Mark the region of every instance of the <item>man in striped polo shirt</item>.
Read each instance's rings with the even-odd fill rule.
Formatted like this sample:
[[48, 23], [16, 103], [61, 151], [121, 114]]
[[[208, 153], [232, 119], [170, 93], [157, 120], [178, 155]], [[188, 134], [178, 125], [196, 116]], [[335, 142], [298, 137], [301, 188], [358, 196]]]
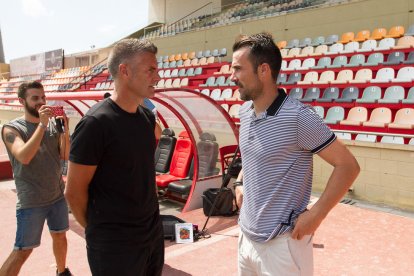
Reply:
[[[353, 156], [343, 144], [337, 140], [335, 136], [313, 109], [288, 96], [282, 89], [278, 89], [276, 81], [281, 65], [281, 55], [270, 34], [262, 33], [239, 37], [233, 46], [232, 80], [238, 85], [241, 99], [246, 101], [240, 109], [240, 146], [243, 168], [235, 188], [238, 201], [243, 201], [239, 221], [240, 228], [238, 261], [239, 275], [313, 275], [312, 235], [330, 211], [345, 194], [359, 173], [359, 165]], [[306, 209], [311, 193], [313, 169], [313, 154], [317, 154], [334, 168], [325, 190], [318, 201], [310, 210]]]

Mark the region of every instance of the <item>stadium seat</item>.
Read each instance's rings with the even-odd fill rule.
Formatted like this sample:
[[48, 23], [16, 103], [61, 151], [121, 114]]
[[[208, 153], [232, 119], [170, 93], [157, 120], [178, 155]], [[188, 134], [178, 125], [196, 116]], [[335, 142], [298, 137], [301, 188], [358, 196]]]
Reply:
[[327, 54], [336, 54], [342, 52], [344, 49], [344, 45], [341, 43], [336, 43], [332, 45], [329, 48], [329, 50]]
[[326, 45], [320, 45], [316, 47], [313, 54], [309, 55], [312, 56], [318, 56], [324, 54], [326, 54], [328, 51], [328, 46]]
[[385, 36], [387, 32], [385, 28], [379, 28], [375, 29], [372, 33], [370, 38], [369, 39], [377, 40], [381, 40], [381, 39], [385, 38]]
[[405, 33], [404, 35], [407, 36], [414, 36], [414, 24], [410, 25], [408, 29]]
[[186, 131], [182, 131], [179, 135], [178, 139], [177, 139], [170, 166], [169, 174], [157, 175], [156, 180], [157, 186], [162, 188], [166, 188], [170, 182], [185, 178], [187, 176], [190, 165], [193, 155], [193, 150], [191, 141]]
[[321, 106], [313, 106], [314, 111], [315, 109], [316, 114], [318, 114], [323, 120], [324, 116], [324, 108]]
[[398, 110], [395, 116], [395, 118], [393, 122], [388, 125], [389, 128], [404, 129], [413, 129], [414, 127], [414, 109], [412, 108], [403, 108], [399, 110]]
[[191, 65], [191, 59], [188, 59], [184, 61], [183, 66], [186, 67], [190, 67]]
[[373, 83], [385, 83], [390, 82], [393, 78], [394, 80], [395, 73], [393, 68], [389, 68], [385, 67], [387, 68], [381, 68], [381, 69], [377, 71], [376, 77], [369, 82]]
[[344, 116], [345, 112], [343, 107], [339, 106], [335, 106], [328, 109], [324, 122], [327, 124], [337, 124], [344, 119]]
[[323, 36], [317, 36], [319, 37], [315, 37], [312, 41], [311, 45], [309, 46], [314, 46], [314, 47], [324, 44], [325, 41], [325, 37]]
[[391, 53], [388, 56], [387, 61], [383, 62], [383, 65], [387, 66], [390, 65], [397, 65], [403, 62], [405, 58], [404, 53], [405, 52], [396, 51]]
[[236, 104], [232, 105], [229, 109], [229, 115], [234, 118], [239, 118], [239, 114], [240, 104]]
[[157, 86], [157, 88], [164, 88], [165, 84], [165, 80], [164, 79], [160, 79], [162, 80], [158, 81]]
[[311, 102], [319, 98], [320, 96], [320, 89], [316, 87], [310, 87], [312, 88], [307, 88], [306, 92], [303, 98], [299, 100], [301, 100], [303, 102]]
[[176, 67], [175, 69], [171, 71], [171, 73], [170, 77], [175, 78], [179, 77], [178, 76], [178, 70]]
[[225, 64], [224, 66], [223, 64], [218, 72], [214, 72], [213, 74], [227, 74], [231, 73], [230, 70], [230, 66], [229, 64]]
[[276, 43], [278, 44], [277, 45], [279, 49], [284, 49], [287, 45], [287, 41], [280, 41]]
[[323, 57], [318, 60], [317, 66], [313, 67], [313, 69], [322, 69], [326, 68], [331, 65], [331, 58], [329, 57]]
[[197, 52], [195, 57], [198, 59], [199, 59], [203, 57], [203, 51], [199, 51]]
[[411, 87], [408, 92], [408, 94], [405, 100], [404, 98], [402, 101], [403, 104], [414, 104], [414, 87]]
[[199, 86], [201, 87], [210, 86], [215, 86], [216, 79], [214, 78], [216, 77], [210, 76], [212, 77], [208, 77], [208, 78], [204, 84], [200, 84]]
[[388, 136], [383, 136], [381, 139], [381, 143], [400, 144], [404, 144], [404, 139], [403, 137], [395, 136], [390, 136], [386, 135]]
[[299, 56], [301, 51], [301, 48], [291, 48], [289, 51], [287, 56], [285, 57], [289, 58]]
[[194, 70], [194, 76], [202, 75], [202, 71], [203, 71], [202, 67], [196, 67]]
[[341, 56], [336, 56], [331, 65], [328, 65], [327, 68], [337, 68], [345, 66], [347, 63], [347, 57], [343, 55], [339, 55]]
[[344, 50], [340, 53], [351, 53], [356, 52], [359, 48], [359, 43], [354, 41], [352, 42], [347, 43], [344, 47]]
[[165, 63], [164, 61], [162, 68], [165, 68], [163, 69], [168, 68], [169, 68], [169, 63], [167, 60]]
[[323, 71], [321, 75], [320, 76], [318, 81], [315, 81], [312, 83], [317, 84], [327, 84], [335, 80], [335, 72], [330, 70], [326, 71]]
[[339, 88], [337, 87], [328, 87], [326, 88], [325, 89], [323, 95], [321, 98], [316, 99], [317, 102], [332, 102], [338, 99], [339, 95]]
[[180, 82], [180, 87], [185, 87], [189, 85], [189, 79], [187, 78], [182, 78]]
[[289, 71], [296, 70], [301, 67], [301, 60], [299, 59], [294, 59], [290, 61], [288, 67], [284, 70]]
[[171, 79], [166, 79], [165, 81], [164, 88], [173, 88], [173, 80]]
[[404, 64], [414, 64], [414, 51], [411, 51], [408, 55], [407, 59], [402, 63]]
[[378, 100], [378, 103], [398, 103], [404, 99], [404, 93], [405, 95], [404, 88], [400, 86], [389, 86], [385, 91], [384, 96], [383, 98]]
[[217, 101], [220, 100], [221, 96], [221, 89], [217, 88], [215, 89], [212, 91], [211, 90], [210, 96], [213, 100]]
[[[205, 57], [203, 57], [199, 59], [198, 64], [198, 65], [203, 66], [207, 65], [207, 58]], [[194, 65], [196, 65], [195, 63]]]
[[372, 143], [376, 142], [377, 138], [377, 136], [372, 134], [357, 134], [355, 140], [357, 141], [368, 142], [372, 142]]
[[225, 76], [219, 76], [218, 78], [217, 76], [215, 83], [209, 86], [225, 86], [226, 78]]
[[290, 49], [299, 47], [299, 39], [294, 39], [290, 40], [287, 44], [285, 48], [284, 46], [285, 49]]
[[176, 68], [177, 66], [177, 62], [174, 60], [170, 62], [168, 67], [171, 68]]
[[414, 47], [414, 37], [412, 36], [404, 36], [398, 40], [397, 45], [393, 48], [395, 49], [399, 49], [410, 48]]
[[298, 83], [296, 84], [301, 85], [311, 84], [316, 81], [317, 81], [319, 76], [317, 71], [310, 71], [305, 74], [303, 81], [298, 81]]
[[403, 26], [394, 26], [389, 30], [388, 34], [384, 37], [389, 38], [398, 38], [403, 36], [405, 32], [405, 30]]
[[208, 57], [206, 61], [208, 63], [206, 64], [211, 64], [215, 63], [215, 57], [213, 56], [209, 56], [211, 57]]
[[284, 58], [287, 57], [289, 50], [290, 49], [281, 49], [280, 52], [281, 52], [281, 56]]
[[303, 89], [301, 88], [292, 88], [289, 93], [289, 97], [300, 100], [301, 99], [303, 98]]
[[390, 109], [388, 108], [382, 107], [378, 107], [380, 108], [375, 108], [371, 113], [370, 119], [366, 122], [363, 122], [363, 126], [368, 127], [377, 127], [382, 128], [386, 127], [390, 122], [391, 124], [392, 117], [392, 113]]
[[353, 41], [355, 36], [354, 32], [345, 32], [347, 33], [343, 33], [340, 40], [337, 42], [344, 44], [348, 43]]
[[173, 54], [169, 56], [168, 61], [170, 62], [175, 61], [175, 54]]
[[353, 55], [349, 61], [350, 62], [343, 67], [353, 67], [362, 66], [365, 62], [365, 56], [362, 54], [355, 54], [357, 55]]
[[210, 96], [210, 89], [205, 88], [207, 89], [202, 89], [200, 93], [207, 96]]
[[408, 144], [410, 145], [414, 145], [414, 138], [412, 138], [410, 139]]
[[187, 60], [189, 58], [189, 54], [186, 52], [181, 54], [181, 59], [183, 60]]
[[169, 69], [165, 70], [164, 69], [164, 74], [163, 78], [167, 78], [166, 79], [171, 77], [171, 70]]
[[179, 52], [179, 54], [176, 54], [174, 58], [175, 58], [175, 62], [176, 61], [182, 60], [182, 56]]
[[376, 66], [384, 61], [384, 55], [381, 53], [372, 53], [374, 54], [370, 54], [367, 61], [364, 65], [367, 66]]
[[219, 149], [218, 148], [218, 143], [216, 142], [216, 138], [214, 134], [206, 132], [202, 132], [200, 136], [200, 140], [197, 144], [197, 150], [199, 158], [198, 174], [199, 177], [202, 178], [214, 175], [219, 173], [219, 169], [216, 170], [216, 166], [218, 158]]
[[395, 39], [393, 38], [383, 38], [379, 43], [378, 48], [377, 46], [376, 50], [387, 50], [394, 47], [395, 45]]
[[312, 39], [308, 37], [305, 38], [301, 39], [303, 40], [300, 40], [298, 47], [303, 48], [311, 45], [312, 43]]
[[356, 51], [359, 52], [367, 52], [375, 50], [377, 46], [377, 41], [372, 39], [371, 39], [363, 42], [359, 50]]
[[369, 86], [364, 89], [363, 93], [361, 98], [356, 100], [357, 103], [374, 103], [378, 101], [381, 97], [381, 88], [377, 86]]
[[174, 150], [177, 138], [176, 139], [175, 134], [173, 130], [168, 128], [165, 128], [162, 132], [160, 139], [159, 139], [155, 153], [155, 171], [158, 173], [167, 173], [170, 167], [170, 164], [171, 160]]
[[414, 79], [414, 67], [402, 67], [404, 68], [400, 68], [395, 79], [391, 80], [393, 82], [412, 82]]
[[178, 76], [181, 77], [186, 77], [187, 76], [186, 69], [183, 68], [179, 70]]
[[211, 51], [209, 50], [205, 50], [203, 53], [203, 57], [206, 57], [207, 58], [211, 56]]
[[346, 87], [342, 92], [342, 94], [340, 98], [336, 100], [336, 102], [341, 103], [349, 103], [357, 100], [359, 96], [359, 89], [356, 87]]
[[308, 58], [304, 60], [301, 67], [297, 68], [300, 70], [307, 70], [313, 67], [314, 67], [316, 62], [314, 58]]
[[229, 100], [240, 100], [240, 94], [239, 89], [236, 89], [233, 94], [233, 97]]
[[352, 80], [353, 80], [353, 71], [348, 69], [347, 69], [339, 72], [336, 79], [330, 82], [333, 84], [341, 84], [349, 82]]
[[188, 59], [192, 60], [192, 59], [196, 58], [196, 54], [195, 51], [193, 51], [188, 54]]
[[197, 58], [193, 58], [195, 59], [192, 59], [190, 64], [192, 65], [190, 66], [199, 66], [199, 59]]
[[368, 112], [366, 108], [364, 107], [354, 107], [349, 110], [346, 120], [342, 120], [340, 123], [340, 125], [344, 125], [361, 126], [363, 122], [366, 122], [368, 118]]
[[278, 77], [276, 82], [278, 83], [276, 84], [285, 84], [287, 80], [287, 74], [285, 73], [279, 73]]
[[368, 30], [362, 30], [358, 32], [354, 40], [354, 41], [358, 42], [362, 42], [369, 39], [370, 35], [370, 31]]
[[228, 100], [232, 98], [232, 96], [233, 92], [231, 88], [227, 88], [223, 90], [221, 94], [220, 100]]
[[187, 72], [186, 70], [186, 75], [190, 77], [190, 76], [194, 76], [195, 75], [194, 72], [195, 69], [193, 68], [188, 68]]
[[332, 34], [334, 35], [330, 35], [325, 39], [327, 40], [323, 43], [326, 45], [332, 45], [338, 42], [338, 35], [336, 34]]
[[296, 56], [298, 57], [304, 57], [312, 55], [314, 52], [314, 47], [312, 46], [308, 46], [303, 48], [302, 49], [299, 55]]
[[301, 80], [302, 74], [297, 72], [290, 74], [288, 80], [284, 83], [287, 85], [295, 84], [299, 81]]
[[372, 78], [372, 70], [370, 69], [364, 68], [366, 69], [362, 69], [358, 70], [356, 74], [354, 79], [349, 81], [351, 83], [364, 83], [369, 82]]
[[335, 132], [335, 136], [336, 135], [338, 139], [345, 140], [351, 140], [352, 138], [351, 139], [351, 135], [350, 133], [342, 132]]
[[221, 104], [221, 106], [227, 113], [229, 110], [229, 105], [227, 104]]

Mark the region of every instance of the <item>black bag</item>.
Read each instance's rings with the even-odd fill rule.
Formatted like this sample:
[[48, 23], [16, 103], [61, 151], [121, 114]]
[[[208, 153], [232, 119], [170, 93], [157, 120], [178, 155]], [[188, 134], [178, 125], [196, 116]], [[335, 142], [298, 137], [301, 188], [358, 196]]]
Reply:
[[211, 216], [230, 216], [234, 215], [237, 210], [233, 210], [233, 204], [234, 196], [232, 190], [226, 187], [223, 187], [221, 193], [219, 188], [211, 188], [204, 191], [202, 196], [203, 200], [203, 211], [206, 216], [209, 215], [214, 201], [218, 195], [217, 201], [215, 205], [214, 209], [211, 214]]
[[184, 223], [186, 222], [181, 219], [171, 215], [160, 215], [162, 222], [164, 235], [164, 239], [169, 239], [172, 241], [176, 240], [175, 239], [175, 224], [180, 223]]
[[227, 172], [231, 177], [238, 177], [239, 174], [242, 168], [242, 162], [241, 157], [236, 157], [234, 161], [229, 165]]

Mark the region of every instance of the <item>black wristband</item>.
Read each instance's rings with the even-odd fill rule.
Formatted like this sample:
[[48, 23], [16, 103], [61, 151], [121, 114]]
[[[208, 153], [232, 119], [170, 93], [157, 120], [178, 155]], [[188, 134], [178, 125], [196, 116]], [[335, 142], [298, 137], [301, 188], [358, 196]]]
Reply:
[[243, 186], [243, 181], [237, 181], [233, 183], [233, 188], [236, 188], [238, 186]]

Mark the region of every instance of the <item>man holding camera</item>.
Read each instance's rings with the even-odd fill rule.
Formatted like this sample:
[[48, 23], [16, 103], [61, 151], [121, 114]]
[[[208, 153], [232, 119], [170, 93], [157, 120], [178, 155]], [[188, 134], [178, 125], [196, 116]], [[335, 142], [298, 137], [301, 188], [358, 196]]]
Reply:
[[24, 106], [24, 116], [16, 119], [5, 125], [2, 130], [2, 138], [6, 146], [13, 171], [18, 198], [16, 215], [17, 219], [17, 228], [14, 249], [0, 270], [0, 276], [17, 275], [34, 248], [40, 245], [41, 236], [45, 220], [47, 221], [53, 242], [53, 249], [57, 266], [56, 275], [72, 275], [66, 265], [67, 244], [66, 233], [69, 227], [68, 218], [68, 208], [64, 196], [64, 183], [62, 177], [61, 159], [67, 160], [69, 153], [69, 143], [68, 120], [65, 114], [56, 117], [56, 121], [64, 120], [59, 129], [50, 119], [55, 116], [52, 107], [46, 105], [45, 93], [41, 83], [35, 81], [21, 84], [18, 89], [19, 102]]

